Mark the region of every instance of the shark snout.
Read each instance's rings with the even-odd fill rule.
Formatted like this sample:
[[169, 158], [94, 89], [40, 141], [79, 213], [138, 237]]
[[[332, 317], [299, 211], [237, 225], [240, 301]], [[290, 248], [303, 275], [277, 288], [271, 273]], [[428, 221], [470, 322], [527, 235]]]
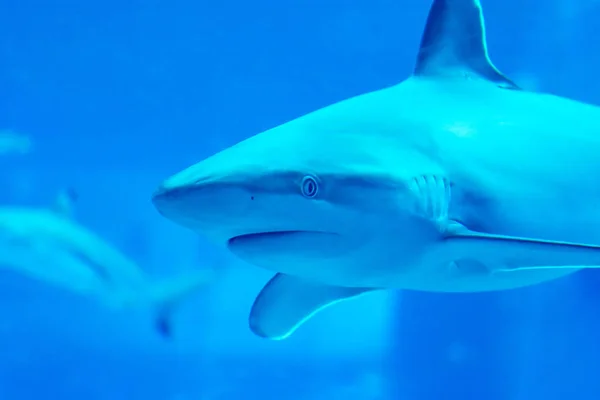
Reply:
[[181, 185], [173, 185], [168, 179], [156, 189], [152, 196], [152, 203], [161, 215], [181, 225], [202, 231], [211, 230], [216, 226], [227, 226], [244, 215], [252, 203], [252, 195], [241, 186], [222, 182], [210, 182]]
[[171, 188], [164, 183], [157, 188], [152, 195], [151, 199], [153, 204], [158, 211], [164, 216], [168, 217], [171, 209], [176, 209], [178, 200], [185, 195], [186, 188]]

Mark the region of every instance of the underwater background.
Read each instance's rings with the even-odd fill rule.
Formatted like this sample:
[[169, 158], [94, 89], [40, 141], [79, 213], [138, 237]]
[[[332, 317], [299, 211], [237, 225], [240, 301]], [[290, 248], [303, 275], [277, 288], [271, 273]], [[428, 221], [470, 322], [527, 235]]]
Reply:
[[[202, 267], [218, 268], [218, 277], [177, 310], [173, 340], [165, 341], [155, 333], [148, 310], [111, 310], [91, 300], [0, 268], [0, 399], [179, 400], [279, 399], [408, 400], [458, 399], [505, 400], [600, 399], [600, 273], [587, 270], [537, 286], [497, 293], [449, 295], [393, 291], [371, 294], [322, 311], [286, 341], [268, 341], [252, 335], [247, 325], [248, 312], [256, 294], [271, 274], [217, 251], [200, 237], [162, 218], [150, 204], [150, 195], [162, 179], [246, 137], [345, 98], [398, 83], [410, 75], [431, 1], [403, 0], [255, 0], [251, 1], [131, 0], [80, 1], [70, 0], [0, 0], [0, 138], [20, 137], [16, 151], [0, 154], [0, 200], [3, 205], [50, 207], [59, 193], [67, 188], [76, 192], [75, 220], [121, 250], [154, 277]], [[499, 69], [523, 86], [600, 105], [600, 32], [600, 2], [593, 0], [483, 0], [490, 56]]]

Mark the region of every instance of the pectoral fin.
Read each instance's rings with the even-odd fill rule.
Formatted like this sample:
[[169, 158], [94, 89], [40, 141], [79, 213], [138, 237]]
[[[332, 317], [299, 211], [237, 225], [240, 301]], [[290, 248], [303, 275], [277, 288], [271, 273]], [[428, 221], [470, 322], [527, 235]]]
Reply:
[[166, 339], [170, 339], [173, 335], [173, 328], [172, 323], [173, 315], [181, 304], [198, 292], [206, 289], [216, 278], [216, 272], [211, 269], [199, 269], [187, 273], [157, 282], [150, 285], [148, 294], [150, 303], [155, 307], [155, 316], [154, 325], [155, 329], [160, 336]]
[[303, 323], [320, 310], [337, 302], [374, 290], [370, 288], [355, 288], [332, 286], [322, 284], [279, 273], [268, 282], [257, 297], [252, 308], [249, 319], [250, 328], [256, 335], [274, 340], [284, 339], [290, 335]]
[[453, 260], [461, 260], [466, 259], [475, 260], [487, 266], [491, 272], [501, 272], [538, 269], [567, 269], [600, 268], [600, 246], [576, 243], [507, 236], [481, 233], [472, 231], [457, 223], [449, 223], [443, 240], [445, 247], [444, 251], [449, 252], [446, 256]]

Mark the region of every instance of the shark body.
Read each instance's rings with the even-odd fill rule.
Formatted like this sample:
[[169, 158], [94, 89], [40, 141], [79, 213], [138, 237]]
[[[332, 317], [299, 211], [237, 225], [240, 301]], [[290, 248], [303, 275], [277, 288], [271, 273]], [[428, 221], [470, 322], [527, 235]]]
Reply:
[[97, 300], [103, 305], [117, 309], [133, 307], [148, 307], [155, 310], [155, 328], [160, 335], [166, 338], [172, 336], [171, 315], [180, 300], [210, 283], [210, 274], [205, 269], [164, 281], [152, 281], [138, 265], [115, 248], [76, 222], [70, 214], [69, 207], [63, 202], [56, 205], [58, 209], [9, 206], [0, 207], [0, 269], [10, 270], [36, 280]]
[[245, 140], [186, 169], [164, 181], [152, 198], [162, 215], [209, 238], [246, 261], [277, 273], [258, 295], [250, 314], [250, 328], [258, 335], [273, 339], [285, 338], [317, 311], [336, 302], [378, 289], [403, 289], [440, 292], [473, 292], [514, 289], [558, 278], [584, 268], [600, 267], [600, 108], [553, 95], [524, 91], [495, 67], [487, 55], [483, 17], [479, 0], [434, 0], [428, 17], [413, 76], [394, 86], [351, 98], [313, 112]]

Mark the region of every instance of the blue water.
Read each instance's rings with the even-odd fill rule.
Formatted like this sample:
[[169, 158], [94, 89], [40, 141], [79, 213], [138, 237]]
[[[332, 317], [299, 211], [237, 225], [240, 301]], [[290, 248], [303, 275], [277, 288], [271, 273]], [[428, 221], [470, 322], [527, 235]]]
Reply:
[[[58, 191], [68, 187], [77, 190], [76, 219], [137, 261], [148, 273], [158, 277], [194, 267], [218, 265], [223, 274], [218, 281], [183, 306], [176, 318], [177, 333], [174, 342], [163, 342], [152, 329], [151, 315], [142, 310], [112, 312], [92, 301], [0, 270], [0, 399], [223, 400], [235, 399], [454, 400], [600, 399], [600, 274], [588, 271], [539, 286], [503, 293], [468, 295], [382, 293], [327, 309], [285, 342], [268, 342], [249, 333], [246, 317], [255, 295], [270, 275], [218, 252], [200, 238], [160, 217], [150, 204], [150, 195], [161, 179], [243, 138], [344, 98], [397, 83], [411, 72], [430, 1], [396, 0], [251, 1], [131, 0], [80, 1], [70, 0], [0, 0], [0, 131], [14, 131], [32, 138], [32, 154], [0, 157], [0, 201], [4, 204], [51, 206]], [[592, 0], [483, 0], [490, 53], [498, 68], [525, 86], [600, 104], [600, 44], [597, 23], [600, 17], [600, 4]]]

